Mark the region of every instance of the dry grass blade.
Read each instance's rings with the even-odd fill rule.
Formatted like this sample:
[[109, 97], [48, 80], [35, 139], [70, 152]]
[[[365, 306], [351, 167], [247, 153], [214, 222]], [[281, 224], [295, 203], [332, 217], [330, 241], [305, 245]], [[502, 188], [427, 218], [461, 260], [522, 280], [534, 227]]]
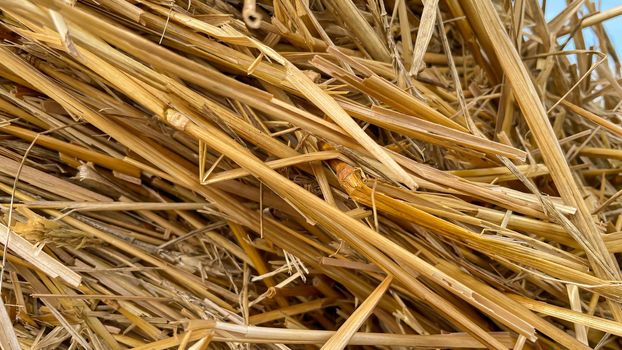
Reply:
[[[599, 12], [599, 13], [588, 16], [580, 21], [580, 28], [584, 28], [589, 27], [607, 20], [613, 18], [622, 14], [622, 6], [617, 6], [604, 11]], [[576, 28], [564, 28], [556, 32], [558, 36], [562, 36], [568, 34]]]
[[385, 44], [360, 12], [353, 0], [328, 0], [327, 3], [333, 10], [338, 17], [339, 15], [339, 20], [344, 22], [346, 27], [358, 38], [358, 43], [364, 47], [375, 60], [387, 62], [390, 61], [390, 54]]
[[542, 302], [535, 301], [527, 298], [514, 295], [508, 295], [513, 299], [517, 300], [531, 310], [578, 324], [620, 336], [622, 335], [622, 323], [588, 315], [584, 313], [571, 310], [559, 307]]
[[[215, 338], [219, 341], [227, 341], [227, 337], [237, 337], [241, 340], [246, 339], [250, 340], [255, 339], [257, 343], [270, 341], [288, 343], [293, 341], [299, 344], [321, 344], [337, 333], [335, 331], [274, 328], [239, 325], [217, 321], [213, 322], [198, 321], [189, 323], [188, 329], [200, 334], [206, 329], [220, 331], [223, 335]], [[454, 348], [480, 348], [483, 346], [464, 333], [457, 333], [442, 335], [385, 334], [381, 333], [357, 332], [350, 338], [349, 345], [410, 346]], [[493, 335], [510, 348], [514, 339], [507, 333], [500, 332]]]
[[0, 319], [2, 327], [2, 332], [0, 335], [0, 344], [2, 349], [13, 350], [17, 350], [21, 349], [18, 339], [12, 326], [12, 322], [7, 312], [6, 306], [0, 297]]
[[572, 103], [562, 99], [561, 104], [578, 115], [588, 120], [605, 128], [613, 133], [619, 137], [622, 137], [622, 126], [614, 123], [591, 112]]
[[428, 1], [423, 1], [424, 7], [421, 17], [419, 27], [416, 38], [414, 49], [412, 56], [412, 60], [410, 74], [416, 76], [418, 75], [421, 66], [423, 62], [423, 57], [434, 32], [434, 29], [437, 16], [436, 14], [438, 5], [438, 0], [426, 0]]
[[[81, 284], [81, 276], [70, 269], [49, 255], [42, 251], [42, 246], [37, 247], [15, 233], [8, 229], [6, 225], [0, 224], [0, 241], [5, 242], [9, 242], [8, 248], [20, 257], [38, 268], [38, 269], [52, 278], [61, 278], [70, 285], [75, 287]], [[6, 238], [10, 235], [10, 239]]]
[[346, 347], [353, 336], [373, 311], [376, 306], [391, 284], [392, 276], [387, 276], [382, 282], [359, 306], [350, 316], [346, 322], [339, 329], [322, 347], [323, 350], [340, 350]]

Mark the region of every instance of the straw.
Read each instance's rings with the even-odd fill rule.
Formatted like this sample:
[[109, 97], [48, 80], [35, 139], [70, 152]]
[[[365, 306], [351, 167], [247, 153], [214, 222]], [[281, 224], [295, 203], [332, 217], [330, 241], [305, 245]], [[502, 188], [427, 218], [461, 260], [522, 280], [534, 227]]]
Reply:
[[618, 349], [622, 326], [622, 280], [617, 255], [622, 252], [622, 150], [620, 62], [603, 23], [622, 14], [620, 5], [602, 11], [595, 0], [571, 1], [559, 13], [547, 13], [537, 1], [376, 0], [267, 1], [175, 0], [0, 0], [0, 233], [3, 266], [0, 283], [0, 347], [8, 349], [404, 349], [408, 348], [571, 349]]

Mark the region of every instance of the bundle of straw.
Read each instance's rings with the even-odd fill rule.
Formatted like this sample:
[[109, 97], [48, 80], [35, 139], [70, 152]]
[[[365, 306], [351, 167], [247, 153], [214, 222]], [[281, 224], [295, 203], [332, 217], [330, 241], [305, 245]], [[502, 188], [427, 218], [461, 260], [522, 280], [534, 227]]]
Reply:
[[622, 332], [622, 275], [616, 253], [622, 253], [622, 150], [620, 62], [602, 23], [622, 13], [622, 6], [600, 12], [595, 0], [572, 0], [561, 13], [549, 16], [538, 1], [444, 0], [0, 0], [0, 181], [1, 201], [0, 340], [1, 349], [341, 349], [480, 348], [503, 349], [620, 349]]

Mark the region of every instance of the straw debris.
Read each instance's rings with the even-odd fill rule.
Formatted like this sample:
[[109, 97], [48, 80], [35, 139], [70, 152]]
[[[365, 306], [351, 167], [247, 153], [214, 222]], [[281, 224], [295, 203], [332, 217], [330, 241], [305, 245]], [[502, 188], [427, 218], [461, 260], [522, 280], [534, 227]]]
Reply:
[[622, 137], [620, 61], [602, 23], [622, 14], [620, 5], [600, 12], [596, 0], [572, 1], [558, 14], [547, 14], [538, 1], [376, 0], [239, 0], [0, 0], [0, 247], [0, 349], [407, 349], [411, 348], [570, 349], [619, 349], [622, 332], [622, 275], [617, 254], [622, 253]]

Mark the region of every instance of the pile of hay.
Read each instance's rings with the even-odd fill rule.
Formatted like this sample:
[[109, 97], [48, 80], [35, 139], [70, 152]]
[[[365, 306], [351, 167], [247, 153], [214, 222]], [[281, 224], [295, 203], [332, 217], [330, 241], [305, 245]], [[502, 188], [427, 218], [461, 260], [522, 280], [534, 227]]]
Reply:
[[525, 349], [620, 349], [622, 345], [622, 274], [616, 253], [622, 253], [622, 136], [620, 62], [601, 22], [622, 13], [622, 6], [600, 12], [596, 0], [573, 0], [559, 14], [546, 14], [539, 1], [381, 0], [0, 0], [0, 190], [2, 194], [0, 298], [0, 346], [4, 349], [361, 349], [462, 348]]

